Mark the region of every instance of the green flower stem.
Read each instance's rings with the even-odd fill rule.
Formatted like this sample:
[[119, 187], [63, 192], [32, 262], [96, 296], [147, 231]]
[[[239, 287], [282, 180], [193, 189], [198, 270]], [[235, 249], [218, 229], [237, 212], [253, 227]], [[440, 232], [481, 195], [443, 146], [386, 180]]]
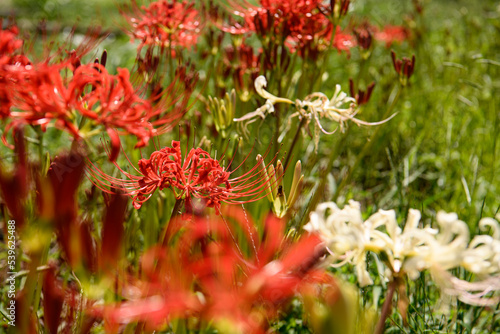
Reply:
[[39, 309], [39, 305], [40, 301], [43, 278], [43, 274], [38, 271], [39, 267], [47, 262], [49, 248], [51, 243], [49, 241], [41, 250], [37, 250], [32, 256], [31, 262], [29, 266], [29, 271], [27, 274], [26, 282], [23, 290], [26, 291], [26, 303], [20, 313], [19, 322], [28, 326], [30, 315], [31, 306], [34, 312]]
[[185, 202], [185, 199], [180, 197], [181, 198], [176, 199], [169, 222], [165, 229], [165, 232], [162, 238], [162, 245], [165, 246], [169, 243], [167, 237], [169, 237], [171, 232], [173, 221], [175, 218], [179, 216], [182, 212], [182, 208]]
[[321, 66], [317, 77], [311, 82], [315, 83], [313, 85], [313, 91], [319, 91], [320, 89], [322, 76], [326, 71], [326, 67], [329, 62], [328, 63], [328, 58], [332, 50], [332, 46], [333, 46], [336, 33], [336, 30], [338, 25], [337, 24], [333, 24], [333, 28], [330, 39], [329, 43], [329, 47]]
[[[43, 138], [43, 134], [44, 134], [40, 127], [34, 127], [34, 129], [37, 135], [38, 141], [38, 152], [39, 162], [41, 166], [44, 166], [44, 152], [43, 147], [44, 143]], [[43, 173], [44, 176], [47, 171], [44, 170]]]
[[[361, 152], [358, 154], [355, 162], [345, 178], [340, 183], [336, 190], [332, 200], [336, 201], [340, 193], [345, 187], [346, 185], [350, 183], [354, 174], [356, 170], [359, 166], [362, 160], [366, 155], [367, 153], [371, 151], [373, 145], [380, 132], [383, 125], [379, 125], [367, 141], [364, 146]], [[395, 97], [386, 111], [381, 119], [387, 119], [391, 115], [398, 100], [401, 94], [403, 88], [400, 84], [397, 89], [397, 92]]]
[[[36, 281], [39, 283], [36, 286], [35, 294], [33, 304], [32, 303], [33, 307], [34, 310], [38, 310], [41, 296], [42, 285], [43, 279], [43, 273], [37, 273], [38, 277]], [[40, 265], [45, 265], [47, 262], [50, 245], [50, 241], [49, 243], [46, 243], [42, 251], [40, 261]], [[38, 267], [39, 266], [35, 267], [35, 271], [36, 273]]]
[[301, 130], [305, 122], [305, 117], [302, 117], [302, 118], [299, 124], [296, 132], [289, 150], [284, 164], [284, 167], [287, 168], [288, 164], [293, 152], [293, 150], [295, 146], [299, 139]]

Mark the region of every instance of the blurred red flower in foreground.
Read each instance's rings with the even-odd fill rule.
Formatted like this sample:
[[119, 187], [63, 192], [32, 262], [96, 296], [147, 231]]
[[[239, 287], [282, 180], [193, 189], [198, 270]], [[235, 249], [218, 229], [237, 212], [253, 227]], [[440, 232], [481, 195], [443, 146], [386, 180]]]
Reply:
[[14, 134], [16, 161], [15, 167], [11, 172], [7, 172], [4, 167], [0, 158], [0, 204], [5, 204], [6, 208], [9, 210], [12, 217], [16, 222], [18, 228], [22, 228], [25, 223], [25, 208], [26, 200], [30, 190], [29, 183], [29, 179], [30, 173], [25, 146], [24, 131], [20, 128], [16, 128]]
[[139, 49], [145, 46], [176, 47], [174, 46], [190, 47], [196, 45], [200, 32], [200, 16], [198, 12], [194, 7], [194, 3], [185, 1], [177, 2], [179, 1], [161, 0], [153, 2], [148, 6], [139, 6], [135, 0], [133, 0], [131, 7], [132, 13], [126, 13], [126, 9], [122, 10], [122, 13], [132, 27], [130, 34], [132, 38], [141, 41]]
[[[144, 202], [148, 200], [157, 189], [171, 188], [177, 199], [185, 199], [186, 207], [190, 210], [192, 197], [205, 199], [207, 206], [216, 208], [219, 212], [221, 202], [232, 203], [243, 203], [255, 200], [263, 197], [268, 186], [260, 173], [262, 167], [259, 162], [247, 172], [238, 177], [230, 179], [230, 175], [237, 169], [229, 171], [231, 163], [226, 167], [222, 167], [219, 161], [214, 159], [205, 151], [200, 148], [193, 149], [183, 158], [179, 141], [172, 141], [172, 147], [166, 147], [152, 153], [149, 159], [140, 159], [137, 168], [129, 161], [139, 175], [129, 173], [114, 163], [127, 180], [121, 179], [107, 175], [98, 168], [92, 162], [88, 160], [88, 172], [91, 179], [103, 191], [113, 193], [113, 190], [120, 190], [132, 197], [136, 209], [140, 208]], [[237, 199], [250, 196], [250, 199], [243, 201]]]
[[[241, 208], [231, 207], [220, 215], [206, 218], [193, 217], [187, 226], [179, 217], [169, 223], [173, 225], [171, 238], [168, 247], [154, 247], [142, 256], [142, 279], [128, 279], [129, 284], [123, 288], [125, 300], [120, 303], [94, 307], [90, 314], [103, 318], [109, 332], [118, 331], [120, 326], [132, 322], [143, 322], [148, 329], [160, 329], [176, 318], [195, 318], [204, 320], [227, 333], [265, 333], [269, 320], [277, 315], [278, 310], [310, 284], [322, 284], [330, 282], [330, 276], [317, 267], [325, 253], [325, 249], [319, 237], [313, 234], [305, 236], [295, 242], [285, 237], [285, 222], [271, 215], [266, 221], [262, 240], [253, 225]], [[232, 235], [239, 229], [243, 232], [244, 240], [237, 244]], [[249, 252], [245, 255], [241, 250], [245, 245]]]

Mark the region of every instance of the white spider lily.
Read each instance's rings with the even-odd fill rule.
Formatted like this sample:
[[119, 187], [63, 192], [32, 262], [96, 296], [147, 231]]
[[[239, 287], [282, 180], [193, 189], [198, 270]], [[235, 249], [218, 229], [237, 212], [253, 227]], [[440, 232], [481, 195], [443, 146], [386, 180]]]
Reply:
[[281, 103], [294, 104], [292, 101], [285, 98], [281, 98], [274, 95], [270, 93], [263, 88], [267, 86], [267, 81], [264, 76], [260, 76], [255, 79], [254, 86], [257, 94], [266, 99], [266, 101], [264, 105], [258, 108], [253, 112], [251, 112], [239, 118], [234, 118], [233, 122], [245, 122], [245, 125], [243, 129], [246, 134], [247, 130], [248, 125], [254, 122], [259, 118], [264, 119], [270, 113], [274, 113], [274, 104]]
[[[335, 91], [332, 97], [328, 102], [328, 103], [325, 107], [326, 110], [330, 110], [335, 111], [342, 114], [353, 114], [353, 108], [356, 104], [355, 98], [349, 97], [346, 93], [341, 91], [341, 86], [337, 83]], [[348, 104], [348, 108], [340, 108], [346, 104]]]
[[259, 76], [254, 83], [257, 94], [266, 99], [265, 104], [254, 111], [234, 120], [236, 122], [245, 122], [243, 130], [248, 133], [247, 126], [260, 118], [263, 119], [270, 113], [274, 113], [274, 104], [281, 103], [295, 105], [297, 111], [290, 116], [288, 126], [290, 126], [291, 119], [295, 117], [306, 121], [306, 127], [312, 120], [314, 127], [314, 139], [316, 150], [318, 146], [320, 132], [330, 135], [336, 132], [337, 128], [331, 131], [325, 129], [320, 120], [326, 118], [338, 123], [341, 131], [343, 132], [345, 127], [344, 122], [351, 121], [359, 125], [363, 125], [370, 126], [383, 124], [396, 115], [395, 113], [385, 120], [377, 122], [366, 122], [355, 118], [358, 111], [356, 100], [345, 93], [341, 91], [341, 86], [337, 85], [334, 93], [331, 99], [321, 92], [316, 92], [306, 96], [303, 100], [297, 100], [294, 102], [286, 98], [281, 98], [270, 93], [263, 88], [267, 86], [267, 79], [263, 76]]
[[[306, 231], [320, 233], [328, 246], [334, 267], [341, 266], [348, 262], [354, 264], [359, 284], [363, 286], [373, 283], [366, 268], [366, 256], [368, 251], [373, 252], [383, 260], [387, 267], [388, 279], [398, 276], [408, 275], [410, 279], [417, 279], [421, 271], [428, 270], [445, 292], [458, 297], [465, 302], [476, 304], [492, 303], [496, 298], [484, 298], [488, 292], [500, 290], [500, 284], [494, 287], [485, 283], [497, 279], [500, 283], [500, 224], [492, 218], [483, 218], [479, 224], [481, 230], [492, 229], [492, 235], [481, 234], [476, 236], [471, 240], [467, 224], [459, 220], [455, 213], [438, 212], [436, 219], [439, 229], [419, 226], [421, 215], [418, 210], [410, 209], [404, 229], [397, 223], [395, 211], [380, 210], [363, 221], [359, 203], [351, 200], [348, 205], [341, 210], [332, 202], [320, 204], [310, 217], [310, 222], [303, 227]], [[477, 275], [480, 281], [466, 283], [451, 275], [449, 270], [461, 267]]]

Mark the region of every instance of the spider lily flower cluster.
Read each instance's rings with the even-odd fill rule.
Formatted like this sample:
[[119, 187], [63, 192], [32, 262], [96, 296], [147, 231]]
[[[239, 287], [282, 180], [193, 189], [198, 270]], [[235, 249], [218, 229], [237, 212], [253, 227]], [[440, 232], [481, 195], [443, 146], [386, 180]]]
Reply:
[[100, 63], [81, 64], [79, 55], [75, 52], [70, 52], [68, 57], [57, 63], [52, 63], [48, 60], [40, 63], [31, 63], [26, 57], [19, 54], [19, 40], [15, 39], [13, 28], [6, 33], [2, 31], [2, 39], [6, 46], [2, 48], [0, 72], [0, 91], [1, 107], [0, 116], [7, 121], [2, 139], [6, 145], [6, 136], [10, 129], [25, 124], [40, 126], [43, 131], [50, 125], [69, 132], [75, 139], [88, 138], [101, 132], [103, 127], [110, 136], [114, 153], [110, 158], [115, 159], [120, 147], [119, 134], [130, 134], [137, 138], [136, 147], [143, 147], [148, 143], [151, 137], [169, 130], [182, 115], [188, 100], [185, 95], [190, 93], [186, 90], [174, 98], [169, 97], [175, 91], [175, 81], [160, 94], [153, 95], [146, 99], [142, 97], [140, 91], [132, 86], [129, 70], [120, 68], [115, 76], [111, 74], [104, 68], [108, 53], [104, 52]]
[[[302, 57], [317, 57], [318, 54], [332, 46], [339, 50], [347, 51], [355, 45], [354, 36], [341, 32], [338, 23], [348, 10], [349, 1], [344, 1], [340, 6], [333, 4], [325, 5], [324, 1], [317, 0], [307, 1], [293, 1], [289, 0], [281, 1], [275, 1], [261, 0], [258, 5], [253, 5], [246, 1], [234, 1], [234, 14], [243, 19], [242, 23], [234, 24], [225, 30], [233, 34], [247, 34], [251, 32], [258, 36], [265, 48], [275, 51], [277, 46], [284, 41], [292, 54], [296, 52]], [[276, 52], [270, 52], [269, 57], [272, 53], [276, 58]]]
[[[260, 175], [261, 164], [257, 164], [244, 174], [238, 177], [230, 178], [231, 174], [240, 167], [231, 170], [231, 161], [226, 168], [221, 166], [223, 155], [220, 160], [211, 158], [209, 153], [200, 148], [192, 148], [183, 159], [180, 142], [172, 141], [171, 147], [166, 147], [152, 153], [149, 159], [140, 159], [137, 168], [129, 161], [139, 176], [123, 170], [116, 162], [114, 164], [128, 180], [123, 180], [106, 174], [90, 161], [88, 161], [88, 171], [95, 184], [104, 191], [113, 193], [119, 190], [132, 197], [136, 209], [140, 208], [144, 202], [148, 200], [157, 189], [171, 188], [177, 199], [185, 200], [186, 209], [190, 212], [192, 197], [206, 200], [205, 206], [216, 208], [216, 212], [220, 211], [221, 202], [239, 204], [259, 199], [269, 186]], [[239, 200], [243, 197], [247, 197], [247, 200]]]
[[135, 0], [131, 4], [132, 11], [123, 11], [124, 16], [128, 21], [131, 27], [130, 34], [132, 38], [140, 41], [139, 50], [145, 46], [150, 47], [158, 46], [161, 48], [167, 48], [179, 46], [184, 47], [191, 47], [196, 45], [201, 29], [201, 21], [200, 14], [194, 7], [194, 3], [186, 1], [178, 1], [162, 0], [153, 2], [148, 6], [139, 6]]
[[349, 96], [345, 93], [341, 91], [341, 86], [337, 85], [334, 93], [331, 99], [321, 92], [316, 92], [308, 95], [302, 100], [297, 99], [294, 103], [291, 99], [278, 97], [270, 93], [263, 88], [267, 86], [267, 79], [263, 76], [259, 76], [255, 81], [255, 89], [258, 95], [266, 99], [265, 104], [254, 111], [234, 120], [236, 122], [244, 122], [244, 130], [247, 131], [247, 126], [260, 118], [263, 119], [270, 113], [274, 113], [275, 110], [274, 105], [280, 103], [294, 105], [297, 111], [291, 114], [289, 118], [289, 122], [296, 117], [300, 120], [305, 120], [307, 126], [312, 122], [314, 126], [314, 137], [315, 147], [318, 147], [320, 131], [328, 135], [334, 134], [337, 130], [327, 131], [323, 126], [320, 120], [326, 118], [339, 124], [341, 132], [344, 132], [346, 121], [351, 121], [358, 125], [362, 125], [371, 126], [383, 124], [396, 115], [394, 114], [384, 120], [377, 122], [368, 122], [360, 120], [355, 117], [358, 112], [358, 106], [355, 98]]
[[[468, 225], [459, 219], [455, 213], [438, 212], [436, 219], [438, 228], [420, 227], [421, 214], [418, 210], [410, 209], [404, 228], [399, 227], [394, 210], [380, 210], [363, 221], [359, 203], [351, 200], [343, 209], [339, 209], [333, 202], [321, 203], [310, 217], [310, 222], [303, 228], [308, 231], [321, 234], [331, 256], [332, 266], [338, 267], [350, 262], [355, 266], [359, 284], [363, 287], [374, 283], [367, 270], [366, 259], [368, 252], [372, 252], [385, 263], [387, 270], [380, 274], [389, 279], [406, 275], [414, 281], [422, 271], [428, 270], [445, 293], [449, 293], [468, 303], [481, 305], [499, 302], [497, 297], [487, 298], [488, 293], [500, 290], [500, 285], [489, 283], [500, 279], [500, 224], [492, 218], [482, 218], [478, 226], [484, 231], [492, 229], [492, 235], [483, 234], [477, 235], [470, 240]], [[449, 271], [460, 267], [478, 276], [479, 282], [465, 282], [453, 276]], [[471, 295], [471, 291], [478, 292]]]

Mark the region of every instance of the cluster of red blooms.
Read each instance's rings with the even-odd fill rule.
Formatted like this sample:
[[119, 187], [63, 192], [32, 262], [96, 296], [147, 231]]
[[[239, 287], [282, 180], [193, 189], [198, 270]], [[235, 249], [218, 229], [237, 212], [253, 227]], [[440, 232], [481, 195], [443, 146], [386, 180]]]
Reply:
[[293, 1], [289, 0], [283, 1], [261, 0], [259, 6], [254, 6], [246, 2], [241, 5], [235, 4], [236, 11], [234, 13], [244, 19], [243, 24], [236, 24], [226, 31], [238, 34], [250, 32], [256, 33], [261, 40], [274, 39], [276, 44], [281, 44], [284, 40], [292, 52], [298, 51], [303, 56], [307, 53], [316, 52], [328, 48], [330, 44], [339, 50], [347, 51], [355, 45], [354, 37], [341, 31], [338, 25], [333, 40], [331, 40], [334, 26], [329, 17], [327, 9], [321, 0], [307, 0]]
[[[269, 319], [276, 316], [279, 308], [297, 294], [316, 289], [307, 289], [308, 286], [321, 284], [335, 288], [333, 277], [317, 267], [325, 253], [325, 249], [320, 238], [313, 234], [305, 236], [295, 243], [285, 237], [285, 222], [270, 215], [264, 224], [264, 238], [260, 238], [253, 221], [244, 218], [246, 214], [240, 209], [233, 207], [223, 211], [221, 216], [205, 218], [194, 217], [188, 226], [180, 218], [169, 223], [174, 225], [168, 237], [168, 248], [158, 246], [143, 254], [141, 272], [144, 279], [130, 278], [123, 288], [125, 300], [120, 303], [93, 307], [94, 316], [104, 319], [108, 332], [115, 332], [128, 323], [140, 321], [150, 330], [164, 328], [169, 321], [176, 318], [205, 320], [229, 333], [265, 333], [269, 325]], [[245, 232], [246, 242], [250, 248], [250, 254], [245, 254], [231, 236], [237, 227]]]
[[138, 140], [136, 147], [145, 146], [151, 137], [171, 127], [173, 122], [182, 116], [185, 108], [177, 106], [170, 114], [166, 112], [181, 99], [184, 107], [188, 101], [181, 95], [190, 94], [188, 89], [173, 99], [169, 96], [174, 88], [173, 84], [160, 94], [152, 96], [148, 99], [143, 99], [131, 83], [129, 70], [125, 69], [118, 69], [118, 75], [111, 75], [105, 68], [105, 52], [100, 63], [81, 64], [79, 56], [72, 52], [70, 56], [58, 63], [52, 64], [49, 60], [33, 64], [24, 56], [18, 54], [23, 42], [15, 38], [18, 30], [14, 27], [0, 32], [0, 115], [7, 123], [2, 139], [6, 143], [6, 135], [12, 128], [22, 124], [39, 125], [44, 129], [53, 122], [56, 127], [67, 131], [76, 139], [87, 136], [93, 128], [87, 129], [80, 119], [84, 118], [92, 121], [92, 125], [102, 125], [110, 136], [113, 148], [112, 160], [116, 158], [120, 147], [120, 139], [114, 129], [121, 129], [122, 133], [134, 135]]
[[[152, 153], [149, 159], [140, 159], [137, 168], [131, 163], [135, 170], [140, 176], [127, 172], [115, 163], [115, 165], [128, 180], [113, 177], [106, 174], [89, 161], [89, 174], [99, 188], [107, 192], [121, 191], [133, 198], [135, 208], [140, 208], [144, 202], [148, 200], [157, 189], [172, 188], [177, 199], [184, 199], [187, 211], [191, 211], [192, 205], [191, 201], [192, 197], [206, 200], [206, 206], [215, 208], [218, 213], [221, 202], [230, 203], [242, 203], [258, 199], [265, 196], [267, 185], [263, 182], [259, 163], [241, 176], [230, 179], [230, 175], [239, 168], [229, 171], [231, 163], [226, 167], [222, 167], [219, 161], [210, 157], [208, 153], [200, 148], [193, 149], [183, 158], [179, 141], [172, 141], [172, 147], [166, 147]], [[251, 198], [243, 202], [237, 199], [247, 197]]]
[[123, 13], [132, 28], [130, 32], [132, 38], [141, 41], [139, 48], [157, 46], [162, 48], [179, 46], [184, 47], [191, 47], [196, 45], [201, 29], [201, 21], [199, 12], [194, 7], [194, 2], [183, 1], [179, 2], [174, 0], [161, 0], [153, 2], [148, 6], [139, 6], [135, 0], [131, 4], [132, 9], [132, 13]]

